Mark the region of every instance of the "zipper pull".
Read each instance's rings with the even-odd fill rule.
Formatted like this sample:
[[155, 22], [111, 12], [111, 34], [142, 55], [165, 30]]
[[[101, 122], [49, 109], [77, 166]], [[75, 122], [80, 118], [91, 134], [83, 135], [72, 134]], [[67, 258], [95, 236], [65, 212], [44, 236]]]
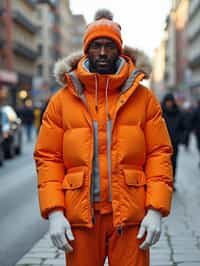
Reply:
[[122, 225], [119, 225], [117, 229], [117, 232], [119, 236], [122, 236], [123, 234], [123, 230]]
[[94, 208], [92, 206], [92, 223], [93, 225], [96, 224], [95, 213], [94, 212]]
[[92, 221], [93, 225], [96, 224], [96, 220], [94, 215], [92, 218]]

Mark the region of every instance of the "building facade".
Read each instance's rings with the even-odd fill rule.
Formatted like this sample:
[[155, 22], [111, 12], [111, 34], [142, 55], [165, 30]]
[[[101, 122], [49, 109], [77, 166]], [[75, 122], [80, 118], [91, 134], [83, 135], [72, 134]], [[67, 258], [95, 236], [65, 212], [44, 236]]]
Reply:
[[188, 57], [188, 53], [190, 45], [188, 41], [187, 28], [188, 22], [189, 6], [190, 0], [172, 0], [172, 7], [169, 15], [167, 19], [166, 28], [165, 27], [167, 39], [166, 40], [165, 73], [165, 84], [166, 90], [175, 93], [177, 97], [181, 100], [187, 99], [191, 100], [192, 96], [190, 86], [190, 71]]
[[151, 87], [152, 89], [160, 100], [161, 100], [166, 92], [165, 84], [164, 81], [165, 71], [166, 63], [165, 65], [165, 60], [166, 54], [165, 56], [166, 50], [166, 41], [167, 40], [163, 39], [160, 44], [160, 45], [154, 52], [152, 63], [154, 67], [153, 67], [151, 79]]
[[200, 99], [200, 1], [198, 0], [190, 0], [189, 9], [189, 16], [187, 28], [188, 44], [189, 42], [188, 49], [188, 57], [189, 67], [188, 76], [190, 87], [190, 88], [193, 98], [198, 99], [196, 98]]
[[58, 84], [56, 84], [53, 75], [53, 65], [59, 59], [68, 55], [75, 50], [80, 50], [82, 45], [82, 37], [86, 23], [83, 15], [73, 15], [70, 8], [69, 1], [56, 0], [2, 0], [0, 3], [0, 89], [5, 92], [0, 95], [5, 95], [6, 102], [16, 106], [22, 104], [26, 99], [30, 98], [34, 101], [40, 100], [47, 97], [58, 88]]
[[176, 37], [175, 18], [175, 13], [174, 8], [172, 8], [170, 13], [166, 20], [166, 25], [165, 30], [166, 34], [165, 53], [165, 73], [164, 77], [166, 90], [169, 91], [174, 91], [176, 86]]
[[2, 9], [0, 21], [1, 35], [1, 54], [2, 58], [0, 63], [0, 67], [1, 71], [8, 72], [13, 75], [13, 81], [14, 79], [14, 74], [16, 78], [16, 82], [12, 84], [1, 82], [1, 86], [7, 86], [7, 102], [15, 106], [21, 102], [24, 98], [31, 97], [32, 78], [35, 74], [36, 70], [36, 60], [38, 55], [37, 48], [37, 33], [38, 29], [36, 7], [33, 1], [18, 0], [14, 1], [8, 0], [2, 0], [1, 3], [1, 9]]
[[82, 38], [86, 23], [84, 17], [81, 15], [73, 15], [70, 8], [69, 1], [63, 1], [59, 0], [55, 1], [47, 1], [43, 0], [37, 2], [38, 15], [38, 19], [40, 22], [40, 29], [38, 41], [38, 46], [39, 56], [37, 62], [37, 74], [34, 79], [34, 94], [36, 100], [42, 100], [47, 97], [58, 88], [58, 84], [56, 84], [53, 75], [53, 67], [56, 61], [61, 58], [67, 56], [75, 50], [80, 50], [82, 45]]

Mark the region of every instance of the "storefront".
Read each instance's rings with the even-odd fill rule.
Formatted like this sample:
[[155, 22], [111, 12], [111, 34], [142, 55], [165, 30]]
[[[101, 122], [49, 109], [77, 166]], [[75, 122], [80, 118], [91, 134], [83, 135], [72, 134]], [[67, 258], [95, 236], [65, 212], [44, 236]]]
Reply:
[[196, 101], [200, 99], [200, 81], [196, 82], [193, 82], [190, 86], [190, 88], [193, 100]]
[[2, 69], [0, 69], [0, 95], [1, 101], [5, 104], [9, 104], [13, 106], [15, 106], [15, 94], [16, 88], [18, 81], [18, 75], [14, 72]]
[[33, 100], [32, 99], [32, 76], [26, 74], [18, 73], [18, 81], [16, 93], [15, 98], [16, 96], [16, 105], [17, 107], [21, 107], [27, 99]]

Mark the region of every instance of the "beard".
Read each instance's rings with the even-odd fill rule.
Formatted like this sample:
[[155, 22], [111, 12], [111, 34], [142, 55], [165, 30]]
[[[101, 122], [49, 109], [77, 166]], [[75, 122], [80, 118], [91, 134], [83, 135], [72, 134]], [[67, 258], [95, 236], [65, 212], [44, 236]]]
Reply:
[[88, 55], [88, 57], [90, 65], [90, 70], [92, 73], [107, 74], [112, 74], [116, 73], [117, 65], [118, 55], [114, 57], [110, 58], [103, 56], [99, 56], [98, 58], [94, 58], [94, 57]]

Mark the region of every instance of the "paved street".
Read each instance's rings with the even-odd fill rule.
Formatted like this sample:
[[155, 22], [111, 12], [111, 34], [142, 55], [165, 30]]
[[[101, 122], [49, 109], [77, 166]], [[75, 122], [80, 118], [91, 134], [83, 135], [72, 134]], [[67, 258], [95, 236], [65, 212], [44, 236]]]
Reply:
[[[158, 244], [155, 245], [151, 250], [151, 266], [200, 266], [200, 260], [200, 201], [199, 193], [200, 189], [200, 170], [197, 165], [198, 159], [198, 155], [194, 143], [194, 138], [192, 141], [189, 152], [186, 152], [182, 146], [180, 150], [180, 156], [178, 162], [177, 185], [177, 190], [174, 194], [172, 213], [163, 223], [163, 231], [162, 236]], [[52, 266], [61, 266], [65, 265], [63, 252], [56, 250], [52, 245], [47, 234], [37, 243], [36, 243], [24, 257], [18, 262], [16, 266], [37, 266], [41, 265]]]
[[32, 154], [34, 143], [28, 143], [24, 141], [23, 153], [13, 159], [5, 161], [5, 165], [0, 170], [0, 180], [1, 184], [0, 189], [0, 237], [1, 241], [0, 248], [0, 266], [13, 266], [33, 245], [36, 242], [42, 237], [47, 230], [47, 224], [40, 217], [38, 205], [36, 179], [34, 165]]

